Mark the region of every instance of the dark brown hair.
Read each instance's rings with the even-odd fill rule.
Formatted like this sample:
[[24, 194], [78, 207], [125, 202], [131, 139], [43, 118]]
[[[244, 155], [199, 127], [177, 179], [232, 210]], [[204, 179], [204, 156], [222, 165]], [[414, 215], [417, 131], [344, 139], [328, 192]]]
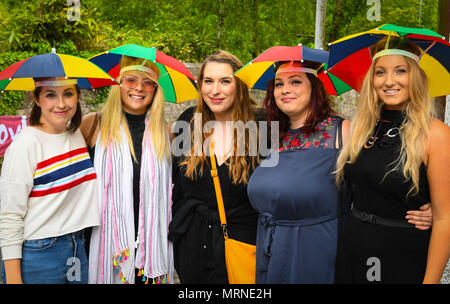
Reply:
[[[82, 119], [82, 114], [81, 107], [79, 102], [77, 102], [77, 107], [76, 112], [72, 118], [67, 128], [67, 132], [74, 133], [78, 129], [81, 123]], [[29, 124], [32, 126], [37, 126], [41, 125], [40, 119], [41, 117], [41, 109], [34, 101], [33, 104], [30, 115], [29, 120]], [[38, 100], [43, 87], [37, 87], [33, 92], [34, 97]], [[77, 93], [77, 99], [79, 99], [81, 92], [79, 87], [75, 84], [75, 89]]]
[[[306, 119], [303, 129], [305, 133], [309, 134], [315, 132], [315, 125], [322, 120], [328, 115], [334, 113], [331, 106], [331, 101], [322, 81], [314, 75], [310, 73], [305, 73], [311, 84], [311, 92], [309, 108], [309, 113]], [[280, 110], [276, 104], [274, 96], [274, 79], [268, 82], [266, 96], [263, 103], [263, 108], [266, 112], [269, 125], [270, 125], [271, 121], [279, 121], [279, 129], [280, 133], [279, 138], [281, 143], [289, 128], [290, 122], [288, 116]], [[318, 70], [321, 64], [316, 62], [306, 61], [302, 63], [302, 67], [312, 68]], [[278, 69], [284, 62], [280, 62], [275, 69], [275, 73]], [[322, 71], [319, 69], [318, 73]]]

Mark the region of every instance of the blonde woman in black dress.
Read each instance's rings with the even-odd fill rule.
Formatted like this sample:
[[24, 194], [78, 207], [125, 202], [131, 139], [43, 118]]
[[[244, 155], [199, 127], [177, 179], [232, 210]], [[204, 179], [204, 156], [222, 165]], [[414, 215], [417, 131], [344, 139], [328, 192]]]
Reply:
[[[337, 180], [339, 185], [344, 179], [354, 195], [352, 214], [344, 218], [342, 239], [338, 251], [336, 275], [338, 283], [439, 283], [442, 274], [450, 255], [450, 161], [450, 127], [432, 117], [432, 102], [429, 97], [426, 74], [418, 65], [420, 50], [406, 39], [393, 37], [380, 41], [373, 49], [373, 63], [365, 78], [356, 114], [352, 122], [350, 139], [340, 155], [337, 164]], [[418, 230], [404, 220], [407, 210], [416, 209], [430, 201], [433, 209], [432, 230]]]

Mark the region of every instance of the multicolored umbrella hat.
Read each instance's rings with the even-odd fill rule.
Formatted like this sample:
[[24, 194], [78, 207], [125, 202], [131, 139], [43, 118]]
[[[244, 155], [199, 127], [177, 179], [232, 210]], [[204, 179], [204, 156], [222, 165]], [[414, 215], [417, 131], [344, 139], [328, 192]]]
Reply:
[[51, 53], [36, 55], [26, 59], [17, 62], [8, 67], [4, 70], [0, 72], [0, 91], [9, 90], [32, 91], [35, 89], [35, 82], [34, 78], [55, 77], [77, 78], [80, 89], [93, 89], [91, 82], [105, 82], [118, 84], [114, 79], [99, 67], [85, 59], [69, 55], [59, 54], [53, 49]]
[[402, 37], [406, 38], [418, 46], [422, 52], [419, 63], [420, 67], [425, 71], [428, 77], [430, 97], [436, 97], [450, 94], [450, 43], [442, 36], [429, 29], [403, 27], [389, 24], [385, 24], [377, 28], [345, 37], [331, 43], [330, 44], [329, 72], [336, 76], [347, 83], [356, 90], [360, 91], [365, 76], [372, 63], [371, 48], [380, 40], [388, 36]]
[[[305, 47], [301, 45], [296, 46], [275, 46], [268, 49], [233, 74], [242, 80], [250, 88], [265, 90], [269, 81], [275, 78], [275, 68], [277, 63], [288, 61], [297, 61], [301, 62], [306, 61], [311, 61], [323, 63], [325, 68], [327, 66], [329, 54], [327, 51]], [[352, 88], [333, 75], [326, 71], [317, 74], [317, 77], [322, 80], [329, 95], [339, 95], [352, 89]]]
[[160, 70], [160, 76], [158, 82], [162, 89], [166, 101], [173, 103], [179, 103], [184, 101], [193, 100], [198, 98], [198, 94], [195, 82], [195, 79], [185, 66], [178, 60], [161, 52], [154, 47], [148, 48], [132, 44], [118, 47], [89, 58], [89, 60], [108, 72], [110, 76], [116, 79], [120, 73], [120, 62], [123, 55], [151, 60]]

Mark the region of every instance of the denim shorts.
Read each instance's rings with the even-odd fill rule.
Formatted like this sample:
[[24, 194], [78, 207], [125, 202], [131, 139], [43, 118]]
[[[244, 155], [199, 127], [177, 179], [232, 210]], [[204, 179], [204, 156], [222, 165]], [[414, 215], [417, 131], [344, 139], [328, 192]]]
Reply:
[[[34, 240], [24, 240], [22, 247], [22, 258], [21, 263], [22, 281], [26, 284], [88, 284], [88, 262], [86, 256], [84, 234], [82, 230], [77, 232], [60, 236]], [[3, 281], [5, 282], [4, 264], [2, 268]]]

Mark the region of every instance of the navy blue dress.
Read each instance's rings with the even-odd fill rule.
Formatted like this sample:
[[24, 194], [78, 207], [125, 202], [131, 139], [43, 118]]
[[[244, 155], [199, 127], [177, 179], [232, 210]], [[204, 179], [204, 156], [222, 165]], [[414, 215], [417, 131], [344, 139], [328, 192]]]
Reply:
[[265, 167], [264, 161], [255, 170], [249, 181], [248, 193], [251, 204], [259, 213], [257, 236], [256, 278], [256, 283], [334, 283], [337, 242], [338, 193], [334, 173], [338, 150], [336, 146], [337, 127], [344, 120], [336, 116], [330, 116], [317, 124], [315, 133], [305, 134], [302, 129], [289, 130], [280, 147], [279, 162], [275, 167]]

